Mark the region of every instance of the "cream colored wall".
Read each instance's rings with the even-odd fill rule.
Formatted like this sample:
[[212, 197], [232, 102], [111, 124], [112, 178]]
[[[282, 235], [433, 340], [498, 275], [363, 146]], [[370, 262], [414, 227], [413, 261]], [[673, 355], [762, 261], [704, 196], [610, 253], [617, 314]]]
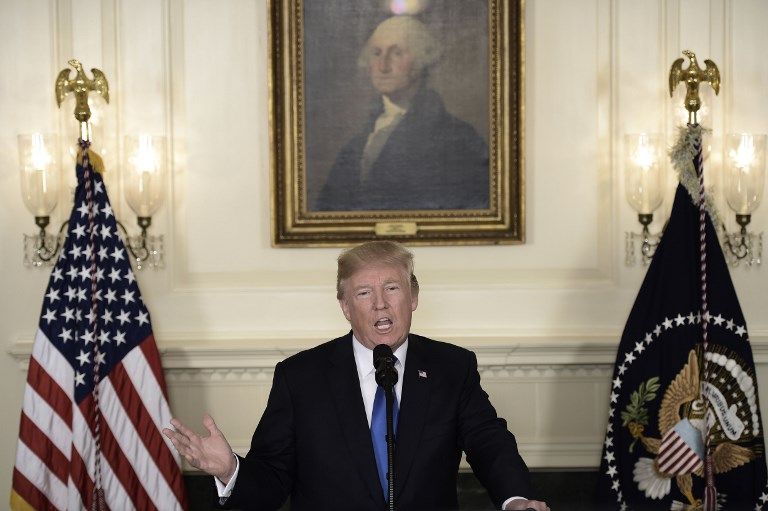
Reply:
[[[153, 223], [155, 232], [165, 233], [167, 269], [138, 275], [164, 358], [175, 413], [193, 423], [210, 410], [239, 451], [244, 450], [265, 402], [275, 362], [302, 347], [314, 345], [348, 329], [333, 299], [335, 249], [277, 249], [270, 247], [267, 94], [267, 13], [265, 0], [1, 0], [0, 5], [0, 195], [4, 207], [0, 208], [0, 342], [6, 355], [0, 357], [0, 430], [0, 488], [9, 488], [24, 377], [23, 365], [35, 330], [47, 274], [21, 265], [21, 235], [34, 227], [20, 199], [15, 137], [17, 133], [62, 130], [72, 114], [55, 109], [52, 87], [56, 74], [72, 55], [106, 72], [113, 91], [101, 140], [108, 151], [109, 185], [118, 215], [129, 216], [120, 198], [117, 140], [138, 130], [167, 134], [172, 142], [170, 199]], [[646, 0], [528, 0], [526, 11], [526, 242], [523, 246], [415, 247], [422, 292], [413, 330], [476, 349], [484, 383], [500, 411], [507, 416], [530, 465], [538, 467], [594, 467], [598, 464], [615, 345], [645, 270], [624, 265], [624, 231], [638, 228], [633, 214], [622, 195], [621, 137], [632, 131], [671, 131], [665, 87], [669, 64], [687, 47], [718, 62], [723, 73], [723, 89], [713, 108], [715, 136], [729, 130], [768, 132], [768, 62], [762, 57], [768, 44], [768, 3], [760, 0]], [[768, 396], [768, 317], [762, 312], [768, 280], [765, 267], [733, 270], [759, 365], [762, 396]], [[752, 218], [756, 231], [768, 228], [768, 204]], [[54, 220], [64, 219], [66, 207], [59, 207]]]

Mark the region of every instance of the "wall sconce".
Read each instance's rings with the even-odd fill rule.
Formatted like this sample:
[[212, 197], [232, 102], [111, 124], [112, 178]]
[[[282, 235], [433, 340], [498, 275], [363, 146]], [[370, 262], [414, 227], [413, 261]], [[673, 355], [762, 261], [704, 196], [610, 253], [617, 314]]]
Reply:
[[166, 137], [143, 134], [139, 135], [129, 135], [125, 137], [123, 171], [123, 185], [126, 201], [137, 217], [137, 222], [142, 232], [137, 235], [129, 235], [122, 223], [118, 222], [118, 226], [123, 230], [127, 242], [126, 246], [131, 253], [139, 270], [145, 265], [153, 268], [164, 267], [163, 252], [163, 235], [148, 235], [147, 231], [151, 224], [152, 217], [160, 207], [165, 193]]
[[663, 198], [663, 167], [661, 163], [661, 137], [657, 134], [626, 134], [624, 147], [625, 161], [625, 192], [627, 200], [632, 207], [638, 214], [638, 219], [642, 227], [641, 233], [625, 232], [625, 261], [627, 265], [634, 265], [636, 259], [635, 250], [636, 241], [640, 243], [640, 251], [643, 264], [648, 264], [653, 256], [661, 237], [661, 232], [654, 234], [649, 231], [649, 226], [653, 220], [653, 212], [661, 205]]
[[727, 134], [725, 142], [725, 193], [727, 204], [735, 214], [736, 222], [740, 227], [739, 232], [725, 232], [724, 241], [724, 251], [729, 263], [735, 266], [744, 261], [747, 265], [760, 264], [762, 249], [762, 233], [752, 233], [747, 231], [747, 226], [751, 220], [751, 214], [758, 206], [762, 197], [764, 184], [764, 172], [766, 161], [766, 135], [740, 134]]
[[[117, 223], [122, 232], [138, 271], [145, 267], [156, 268], [164, 267], [163, 235], [149, 235], [147, 231], [151, 224], [151, 219], [161, 205], [165, 192], [166, 143], [165, 137], [145, 135], [130, 135], [125, 138], [123, 173], [123, 186], [127, 203], [136, 214], [141, 232], [137, 235], [130, 235], [118, 219]], [[58, 153], [55, 135], [35, 133], [30, 135], [19, 135], [18, 140], [20, 163], [22, 197], [27, 208], [34, 215], [36, 224], [40, 230], [37, 235], [24, 235], [24, 264], [31, 267], [52, 266], [55, 262], [62, 246], [68, 221], [64, 221], [56, 235], [48, 234], [46, 228], [50, 222], [50, 215], [55, 208], [59, 197], [60, 175], [59, 166], [55, 155]]]
[[67, 221], [63, 223], [56, 235], [47, 234], [46, 229], [50, 222], [50, 216], [58, 203], [60, 184], [60, 176], [57, 158], [57, 136], [52, 134], [33, 133], [18, 135], [18, 147], [19, 151], [21, 191], [24, 204], [34, 217], [40, 233], [33, 235], [24, 234], [24, 265], [40, 267], [44, 264], [52, 265], [59, 251]]

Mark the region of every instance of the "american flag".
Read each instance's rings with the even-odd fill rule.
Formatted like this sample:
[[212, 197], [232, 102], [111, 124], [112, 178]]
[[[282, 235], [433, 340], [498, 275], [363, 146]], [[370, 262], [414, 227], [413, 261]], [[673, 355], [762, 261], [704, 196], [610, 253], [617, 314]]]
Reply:
[[100, 175], [92, 170], [88, 160], [87, 142], [81, 142], [83, 156], [76, 168], [78, 183], [65, 242], [48, 284], [28, 370], [11, 491], [11, 508], [17, 511], [34, 509], [45, 510], [111, 509], [116, 510], [168, 510], [188, 508], [178, 456], [169, 441], [160, 433], [171, 417], [161, 364], [146, 308], [141, 297]]

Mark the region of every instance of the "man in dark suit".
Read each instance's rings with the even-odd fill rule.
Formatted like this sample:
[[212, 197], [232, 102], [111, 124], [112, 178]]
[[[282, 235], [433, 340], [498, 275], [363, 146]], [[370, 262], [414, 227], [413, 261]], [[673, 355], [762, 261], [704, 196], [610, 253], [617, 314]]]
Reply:
[[388, 241], [373, 241], [343, 252], [338, 261], [337, 294], [342, 311], [353, 328], [349, 334], [288, 358], [277, 365], [267, 407], [254, 434], [250, 451], [244, 459], [234, 455], [230, 446], [210, 416], [203, 417], [209, 435], [201, 437], [174, 418], [171, 422], [175, 430], [163, 430], [189, 464], [215, 476], [222, 506], [258, 510], [278, 509], [290, 495], [292, 510], [386, 510], [387, 483], [380, 453], [376, 449], [376, 424], [381, 418], [381, 404], [373, 370], [372, 349], [383, 343], [392, 349], [399, 378], [396, 386], [395, 503], [399, 511], [457, 509], [456, 486], [461, 451], [499, 509], [549, 510], [545, 503], [526, 499], [530, 492], [527, 467], [519, 455], [514, 437], [494, 410], [481, 386], [474, 353], [462, 348], [409, 333], [412, 314], [418, 303], [418, 283], [413, 272], [413, 255], [400, 244]]
[[361, 54], [360, 65], [368, 70], [372, 85], [381, 96], [364, 129], [341, 149], [313, 206], [314, 211], [480, 209], [489, 208], [489, 157], [487, 145], [471, 125], [449, 113], [438, 93], [427, 87], [427, 76], [430, 68], [436, 64], [440, 55], [439, 45], [421, 22], [410, 16], [396, 16], [383, 21], [372, 34]]

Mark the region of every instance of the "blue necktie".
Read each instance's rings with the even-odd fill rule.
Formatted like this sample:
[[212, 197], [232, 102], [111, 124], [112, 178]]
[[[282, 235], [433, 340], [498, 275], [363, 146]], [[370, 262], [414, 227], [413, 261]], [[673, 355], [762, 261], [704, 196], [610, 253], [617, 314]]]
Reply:
[[[387, 476], [388, 468], [386, 434], [387, 433], [386, 422], [386, 399], [383, 387], [377, 386], [373, 407], [370, 428], [377, 468], [385, 500], [388, 500], [388, 483]], [[393, 429], [396, 434], [398, 419], [398, 405], [396, 395], [393, 388]]]

